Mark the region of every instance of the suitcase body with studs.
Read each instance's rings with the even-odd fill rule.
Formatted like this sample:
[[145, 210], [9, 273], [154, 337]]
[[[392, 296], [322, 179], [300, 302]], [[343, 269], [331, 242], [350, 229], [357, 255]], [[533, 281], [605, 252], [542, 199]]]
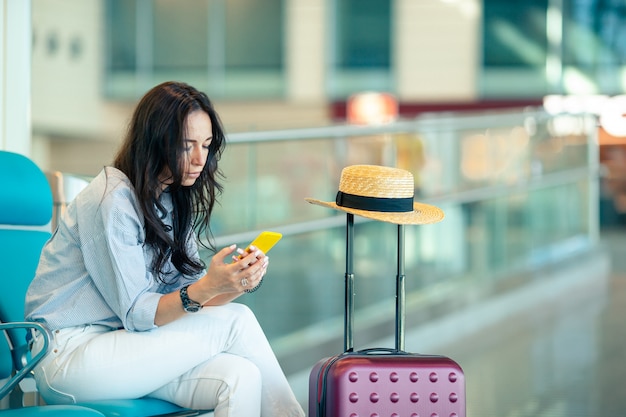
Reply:
[[464, 378], [463, 372], [457, 363], [446, 357], [370, 350], [364, 352], [346, 353], [322, 360], [315, 365], [310, 377], [309, 416], [364, 417], [415, 417], [419, 416], [458, 417], [465, 417]]

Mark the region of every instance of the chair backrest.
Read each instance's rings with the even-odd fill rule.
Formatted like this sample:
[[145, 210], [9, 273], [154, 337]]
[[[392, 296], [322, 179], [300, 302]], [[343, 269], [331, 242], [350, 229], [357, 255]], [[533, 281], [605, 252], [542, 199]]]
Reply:
[[50, 224], [53, 206], [51, 190], [45, 175], [31, 160], [22, 155], [4, 151], [0, 151], [0, 284], [0, 320], [6, 322], [24, 321], [24, 299], [27, 288], [34, 276], [42, 248], [50, 236]]
[[[45, 175], [30, 159], [22, 155], [0, 150], [0, 322], [20, 322], [24, 320], [24, 299], [28, 286], [33, 278], [43, 246], [50, 236], [50, 223], [52, 215], [52, 194]], [[4, 342], [0, 340], [0, 375], [5, 374], [12, 365], [7, 357]], [[24, 343], [23, 331], [11, 330], [8, 333], [14, 346]]]

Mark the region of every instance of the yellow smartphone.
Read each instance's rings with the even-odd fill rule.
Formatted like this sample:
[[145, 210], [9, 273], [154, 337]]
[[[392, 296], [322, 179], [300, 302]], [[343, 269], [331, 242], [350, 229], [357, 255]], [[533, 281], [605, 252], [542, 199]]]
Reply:
[[249, 251], [249, 247], [253, 246], [267, 254], [272, 247], [282, 238], [282, 234], [277, 232], [263, 231], [251, 242], [245, 250], [247, 252]]

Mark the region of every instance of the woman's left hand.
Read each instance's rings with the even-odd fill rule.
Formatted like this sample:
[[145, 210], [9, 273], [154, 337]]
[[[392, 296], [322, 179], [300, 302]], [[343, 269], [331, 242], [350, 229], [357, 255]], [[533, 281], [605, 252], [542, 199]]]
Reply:
[[[248, 251], [237, 249], [235, 245], [231, 245], [215, 254], [212, 258], [205, 276], [191, 286], [189, 290], [198, 294], [198, 301], [203, 300], [203, 304], [208, 303], [213, 304], [217, 302], [221, 303], [225, 300], [229, 301], [258, 285], [265, 274], [269, 263], [269, 258], [261, 251], [252, 246]], [[232, 258], [232, 262], [228, 262], [228, 258]]]
[[233, 261], [239, 268], [240, 283], [242, 287], [242, 291], [250, 290], [258, 286], [266, 273], [269, 262], [269, 258], [264, 253], [252, 245], [247, 252], [240, 248], [237, 249], [237, 255], [232, 256]]

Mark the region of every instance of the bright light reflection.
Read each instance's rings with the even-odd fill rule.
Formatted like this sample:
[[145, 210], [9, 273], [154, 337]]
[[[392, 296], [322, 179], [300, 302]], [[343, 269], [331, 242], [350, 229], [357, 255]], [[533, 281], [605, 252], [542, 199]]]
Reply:
[[564, 70], [563, 77], [564, 91], [571, 94], [598, 94], [598, 89], [596, 83], [586, 75], [576, 68], [569, 67]]
[[477, 0], [439, 0], [443, 3], [451, 5], [456, 6], [461, 13], [466, 17], [471, 18], [476, 18], [479, 14], [479, 6]]
[[560, 9], [553, 6], [549, 6], [546, 15], [546, 36], [548, 40], [549, 50], [546, 59], [546, 65], [545, 70], [547, 79], [553, 87], [558, 88], [561, 81], [562, 73], [562, 62], [560, 49], [562, 46], [562, 14]]

